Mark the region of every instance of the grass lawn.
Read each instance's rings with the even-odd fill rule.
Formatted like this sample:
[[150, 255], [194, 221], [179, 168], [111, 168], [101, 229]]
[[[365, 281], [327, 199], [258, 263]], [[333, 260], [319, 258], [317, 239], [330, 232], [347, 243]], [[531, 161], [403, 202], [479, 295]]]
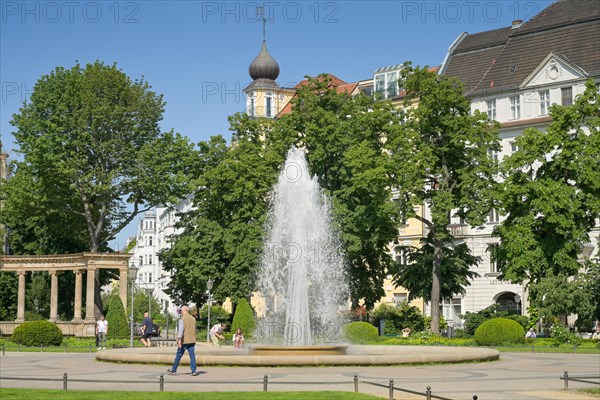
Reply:
[[594, 395], [598, 398], [600, 398], [600, 388], [595, 388], [591, 389], [580, 389], [579, 391], [590, 394]]
[[119, 400], [144, 399], [161, 400], [184, 400], [199, 399], [222, 400], [285, 400], [289, 399], [326, 400], [373, 400], [381, 398], [358, 393], [333, 391], [315, 392], [137, 392], [115, 391], [72, 391], [33, 389], [14, 389], [0, 388], [0, 399], [5, 400], [17, 399], [22, 400], [34, 399], [55, 400], [68, 400], [73, 399], [98, 400], [102, 399]]
[[[551, 347], [549, 346], [539, 347], [535, 346], [533, 353], [550, 353], [573, 354], [600, 354], [600, 349], [596, 348], [582, 348], [578, 347], [575, 352], [572, 347]], [[494, 346], [494, 348], [501, 352], [531, 352], [531, 346]]]

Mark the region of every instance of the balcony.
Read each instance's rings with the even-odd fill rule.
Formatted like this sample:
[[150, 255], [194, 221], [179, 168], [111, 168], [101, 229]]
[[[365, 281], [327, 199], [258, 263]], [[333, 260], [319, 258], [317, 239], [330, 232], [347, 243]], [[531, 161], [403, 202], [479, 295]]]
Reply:
[[468, 231], [468, 225], [464, 224], [452, 224], [450, 225], [449, 226], [449, 231], [451, 235], [455, 238], [459, 238], [467, 236], [469, 232]]

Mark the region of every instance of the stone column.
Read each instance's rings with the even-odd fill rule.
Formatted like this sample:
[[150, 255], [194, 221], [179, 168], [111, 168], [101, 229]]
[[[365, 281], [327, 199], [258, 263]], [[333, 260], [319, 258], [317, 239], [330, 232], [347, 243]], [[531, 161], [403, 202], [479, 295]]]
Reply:
[[79, 269], [74, 271], [76, 276], [75, 285], [75, 289], [74, 312], [74, 320], [82, 320], [82, 312], [81, 314], [82, 308], [82, 270]]
[[95, 268], [87, 267], [86, 292], [86, 314], [85, 321], [95, 321], [94, 309], [95, 307]]
[[51, 285], [50, 308], [50, 316], [49, 320], [53, 322], [57, 322], [58, 292], [58, 276], [57, 271], [49, 271], [51, 276]]
[[128, 271], [126, 268], [120, 270], [119, 287], [119, 291], [120, 297], [123, 303], [124, 308], [126, 311], [126, 315], [130, 315], [127, 309], [127, 302], [128, 280]]
[[25, 283], [26, 271], [18, 271], [18, 296], [17, 313], [17, 317], [16, 322], [24, 322], [25, 318]]

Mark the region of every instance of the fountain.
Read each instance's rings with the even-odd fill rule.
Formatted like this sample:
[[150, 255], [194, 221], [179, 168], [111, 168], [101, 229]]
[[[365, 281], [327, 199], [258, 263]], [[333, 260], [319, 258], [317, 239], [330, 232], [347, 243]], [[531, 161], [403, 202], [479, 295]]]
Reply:
[[[345, 321], [342, 312], [348, 308], [348, 284], [340, 242], [333, 227], [330, 201], [322, 192], [316, 178], [310, 176], [303, 151], [293, 148], [288, 152], [287, 159], [272, 193], [264, 250], [258, 277], [258, 287], [267, 304], [265, 316], [259, 320], [257, 330], [252, 341], [261, 345], [250, 345], [247, 350], [237, 350], [229, 346], [217, 348], [208, 343], [198, 343], [197, 358], [198, 365], [276, 366], [314, 365], [390, 365], [424, 363], [448, 363], [495, 360], [499, 358], [499, 352], [493, 349], [470, 347], [436, 346], [340, 345], [342, 328]], [[100, 351], [95, 355], [98, 360], [118, 362], [135, 362], [171, 364], [174, 356], [172, 347]]]
[[[258, 279], [258, 290], [264, 298], [267, 306], [265, 316], [258, 321], [257, 336], [261, 343], [285, 345], [288, 351], [298, 351], [305, 355], [311, 345], [321, 344], [312, 348], [320, 354], [344, 353], [342, 347], [335, 349], [323, 345], [339, 342], [344, 319], [341, 312], [347, 308], [348, 288], [344, 259], [340, 241], [332, 226], [332, 215], [330, 202], [321, 189], [316, 177], [310, 175], [303, 150], [291, 148], [272, 194], [263, 253]], [[254, 354], [263, 354], [268, 348], [275, 353], [283, 350], [275, 346], [253, 347]]]

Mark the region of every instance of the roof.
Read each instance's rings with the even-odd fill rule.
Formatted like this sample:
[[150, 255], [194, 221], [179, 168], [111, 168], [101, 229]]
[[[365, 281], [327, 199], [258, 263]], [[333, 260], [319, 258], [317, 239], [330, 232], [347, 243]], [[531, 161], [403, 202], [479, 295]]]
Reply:
[[492, 86], [496, 90], [515, 90], [548, 55], [552, 52], [566, 59], [592, 76], [600, 76], [600, 2], [585, 0], [561, 0], [552, 4], [527, 22], [516, 28], [508, 27], [466, 36], [452, 51], [446, 65], [445, 74], [457, 77], [463, 81], [467, 94], [476, 95], [489, 90]]
[[[328, 87], [336, 89], [337, 93], [345, 92], [351, 94], [355, 90], [359, 83], [360, 82], [351, 83], [347, 83], [340, 79], [334, 75], [325, 73], [326, 77], [320, 76], [313, 78], [321, 81], [328, 77], [329, 81]], [[291, 100], [297, 96], [296, 93], [293, 97], [277, 115], [277, 118], [283, 115], [290, 113], [292, 110], [292, 105]], [[310, 83], [306, 78], [293, 87], [297, 89]]]

